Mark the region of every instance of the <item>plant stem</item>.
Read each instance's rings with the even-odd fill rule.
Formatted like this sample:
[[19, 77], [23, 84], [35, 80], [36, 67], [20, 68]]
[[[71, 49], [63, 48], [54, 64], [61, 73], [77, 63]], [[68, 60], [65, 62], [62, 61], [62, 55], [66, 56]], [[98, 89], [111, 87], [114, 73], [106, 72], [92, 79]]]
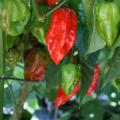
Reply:
[[55, 120], [57, 120], [58, 112], [58, 108], [55, 108], [54, 119]]
[[19, 108], [19, 110], [17, 116], [16, 115], [15, 111], [13, 115], [13, 120], [20, 120], [22, 116], [20, 115], [22, 115], [24, 103], [33, 85], [30, 83], [23, 83], [20, 94], [18, 98], [17, 104], [17, 108]]
[[45, 14], [45, 17], [50, 15], [52, 13], [57, 9], [59, 8], [68, 1], [70, 0], [64, 0], [62, 1], [57, 5], [50, 10]]
[[[4, 47], [3, 36], [2, 27], [1, 26], [2, 26], [0, 22], [0, 79], [3, 75], [4, 73]], [[4, 98], [4, 82], [1, 78], [0, 81], [0, 120], [3, 120], [3, 112]]]
[[50, 15], [52, 13], [57, 9], [59, 8], [68, 1], [70, 0], [64, 0], [62, 1], [57, 5], [49, 10], [47, 13], [43, 14], [39, 13], [37, 4], [36, 4], [35, 0], [31, 0], [31, 3], [34, 11], [39, 22], [40, 21], [44, 21], [46, 17]]
[[31, 0], [31, 4], [35, 13], [38, 20], [39, 21], [44, 21], [45, 17], [44, 19], [44, 14], [43, 16], [40, 12], [39, 14], [38, 7], [35, 0]]
[[39, 80], [28, 80], [20, 78], [10, 77], [0, 77], [1, 80], [4, 81], [9, 80], [7, 81], [12, 80], [24, 82], [28, 82], [28, 83], [32, 82], [33, 83], [37, 83], [41, 81], [43, 79]]

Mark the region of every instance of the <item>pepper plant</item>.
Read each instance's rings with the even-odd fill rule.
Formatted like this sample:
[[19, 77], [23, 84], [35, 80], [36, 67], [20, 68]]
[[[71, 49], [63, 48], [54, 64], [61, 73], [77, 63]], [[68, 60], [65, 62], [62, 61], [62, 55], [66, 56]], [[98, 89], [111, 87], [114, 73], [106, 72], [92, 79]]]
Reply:
[[[56, 120], [56, 119], [60, 120], [64, 119], [67, 120], [77, 119], [86, 120], [93, 118], [95, 120], [117, 120], [120, 116], [113, 110], [109, 109], [110, 105], [110, 99], [106, 98], [107, 102], [104, 104], [100, 104], [103, 102], [101, 96], [105, 94], [108, 98], [109, 92], [117, 91], [119, 95], [120, 89], [120, 34], [120, 0], [0, 0], [0, 120], [20, 120], [25, 119], [30, 120], [34, 115], [41, 120], [45, 119], [42, 112], [47, 110], [46, 117], [49, 116], [49, 119]], [[85, 106], [89, 106], [91, 110], [95, 107], [93, 103], [97, 106], [96, 114], [95, 117], [93, 114], [87, 113], [90, 109]], [[7, 118], [6, 111], [9, 107], [10, 111]], [[50, 101], [53, 107], [48, 107], [48, 101]], [[32, 110], [27, 108], [27, 105], [31, 106]], [[116, 111], [120, 112], [116, 107]], [[59, 111], [63, 111], [61, 115]], [[99, 111], [103, 111], [98, 115]], [[108, 113], [107, 117], [105, 113]], [[67, 117], [65, 118], [64, 113]], [[88, 114], [90, 118], [87, 117]]]

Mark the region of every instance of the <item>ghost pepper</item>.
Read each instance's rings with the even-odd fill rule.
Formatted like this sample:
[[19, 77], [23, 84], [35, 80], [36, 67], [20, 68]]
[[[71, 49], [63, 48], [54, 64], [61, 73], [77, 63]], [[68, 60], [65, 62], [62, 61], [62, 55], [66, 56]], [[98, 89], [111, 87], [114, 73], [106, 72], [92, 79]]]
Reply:
[[115, 1], [103, 1], [99, 3], [96, 6], [96, 11], [95, 9], [96, 17], [96, 27], [98, 32], [105, 42], [106, 42], [107, 46], [111, 48], [115, 41], [116, 41], [119, 29], [120, 17], [120, 11], [119, 7], [116, 3]]
[[61, 63], [60, 62], [73, 47], [76, 41], [77, 25], [77, 16], [74, 10], [67, 8], [61, 8], [59, 9], [54, 12], [53, 12], [51, 21], [50, 26], [47, 33], [46, 38], [46, 42], [48, 50], [53, 61], [57, 64]]
[[63, 104], [65, 103], [73, 97], [80, 89], [80, 76], [81, 78], [80, 70], [77, 65], [71, 64], [67, 64], [62, 66], [62, 71], [61, 69], [62, 73], [62, 77], [61, 84], [58, 89], [55, 102], [56, 107], [58, 107]]
[[29, 49], [25, 58], [25, 71], [24, 75], [26, 80], [39, 80], [44, 76], [45, 72], [45, 70], [50, 61], [50, 59], [46, 51], [46, 50], [43, 49], [39, 46], [34, 46], [33, 48]]

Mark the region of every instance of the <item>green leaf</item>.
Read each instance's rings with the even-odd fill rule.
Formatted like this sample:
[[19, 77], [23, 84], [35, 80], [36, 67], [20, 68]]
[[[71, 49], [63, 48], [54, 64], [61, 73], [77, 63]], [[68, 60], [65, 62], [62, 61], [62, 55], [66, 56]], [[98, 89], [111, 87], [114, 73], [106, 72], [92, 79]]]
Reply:
[[15, 1], [11, 0], [4, 0], [3, 9], [4, 16], [3, 14], [2, 16], [3, 28], [6, 33], [13, 36], [16, 36], [22, 33], [24, 29], [26, 24], [28, 23], [30, 16], [30, 11], [28, 6], [22, 1], [14, 0]]
[[54, 100], [56, 95], [57, 90], [61, 80], [61, 68], [60, 70], [61, 65], [58, 65], [58, 66], [53, 63], [49, 65], [47, 69], [45, 77], [47, 89], [48, 91], [47, 95], [48, 93], [48, 98], [52, 100]]
[[[7, 86], [4, 90], [4, 94], [5, 92], [4, 97], [4, 105], [8, 107], [9, 105], [9, 107], [13, 107], [14, 104], [12, 98], [10, 94], [9, 88]], [[9, 99], [8, 100], [8, 98], [9, 98]]]
[[120, 115], [114, 115], [109, 119], [107, 120], [119, 120], [120, 119]]
[[120, 49], [119, 47], [111, 60], [110, 67], [110, 68], [105, 78], [105, 81], [102, 87], [105, 87], [105, 85], [112, 81], [114, 79], [119, 77], [120, 75]]
[[[14, 72], [13, 72], [14, 77], [17, 77], [17, 78], [24, 78], [24, 65], [22, 63], [18, 63], [19, 64], [19, 66], [17, 66], [14, 68]], [[21, 67], [20, 67], [21, 66]]]
[[95, 27], [94, 26], [93, 31], [90, 36], [89, 39], [89, 44], [88, 48], [87, 53], [88, 54], [95, 52], [105, 47], [106, 44], [103, 40], [98, 34]]
[[70, 8], [74, 9], [74, 11], [75, 9], [77, 13], [78, 12], [81, 2], [81, 0], [70, 0], [68, 3]]
[[88, 44], [88, 40], [89, 32], [87, 26], [82, 24], [78, 24], [77, 35], [77, 39], [75, 45], [79, 51], [79, 53], [84, 55], [86, 51]]
[[96, 0], [82, 0], [83, 5], [86, 16], [87, 18], [87, 22], [89, 26], [93, 15], [93, 9], [95, 1]]
[[112, 79], [120, 76], [120, 48], [118, 48], [115, 55], [114, 56], [111, 61], [110, 68], [109, 72], [107, 76], [106, 81], [108, 80], [112, 80]]
[[120, 91], [120, 78], [117, 78], [112, 81], [112, 85], [116, 88], [119, 93]]
[[[89, 0], [90, 1], [88, 2], [88, 0], [86, 0], [82, 3], [86, 5], [86, 7], [84, 7], [88, 10], [86, 10], [89, 17], [90, 15], [90, 22], [88, 28], [89, 26], [89, 33], [88, 44], [88, 48], [86, 53], [89, 54], [97, 51], [103, 48], [106, 44], [102, 38], [101, 38], [97, 32], [96, 28], [95, 13], [94, 7], [93, 6], [95, 5], [92, 5], [92, 7], [88, 5], [90, 4], [87, 4], [91, 1]], [[94, 0], [93, 0], [93, 4], [94, 3]], [[92, 20], [91, 18], [92, 16]], [[92, 13], [89, 13], [90, 12]]]
[[16, 40], [17, 42], [17, 37], [14, 37], [7, 35], [6, 43], [6, 47], [7, 49], [12, 48], [15, 42]]
[[58, 120], [69, 120], [71, 116], [71, 113], [70, 112], [66, 112], [63, 114], [62, 115]]
[[82, 74], [81, 83], [81, 88], [79, 94], [80, 92], [80, 97], [79, 95], [80, 99], [79, 103], [81, 106], [81, 102], [84, 102], [86, 97], [85, 98], [86, 94], [86, 93], [92, 79], [93, 73], [93, 66], [92, 68], [91, 64], [87, 63], [89, 62], [84, 59], [82, 60], [81, 61], [81, 76]]
[[35, 110], [39, 109], [39, 105], [36, 97], [33, 93], [28, 96], [24, 106], [26, 110], [27, 109], [29, 112], [33, 112], [31, 113], [35, 112]]
[[81, 120], [103, 120], [104, 110], [103, 108], [98, 101], [92, 101], [94, 102], [89, 102], [82, 107], [81, 108], [81, 115], [83, 119]]
[[39, 82], [41, 83], [36, 83], [33, 87], [33, 89], [36, 95], [40, 98], [46, 98], [47, 94], [47, 93], [46, 80], [45, 82], [43, 78], [43, 81]]
[[116, 47], [117, 49], [120, 45], [120, 35], [119, 35], [116, 41], [113, 45], [110, 51], [109, 55], [109, 59], [111, 59], [113, 56], [116, 50]]

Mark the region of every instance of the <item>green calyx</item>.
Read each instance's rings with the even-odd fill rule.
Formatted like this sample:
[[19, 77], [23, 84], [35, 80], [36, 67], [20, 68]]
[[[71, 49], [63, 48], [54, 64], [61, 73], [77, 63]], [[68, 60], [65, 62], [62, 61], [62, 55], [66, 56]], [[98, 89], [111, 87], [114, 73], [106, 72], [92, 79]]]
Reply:
[[80, 70], [77, 65], [71, 64], [65, 64], [67, 65], [63, 65], [62, 68], [62, 79], [61, 84], [63, 89], [66, 93], [66, 95], [69, 95], [74, 89], [80, 79], [81, 76], [80, 71]]
[[25, 26], [28, 22], [30, 18], [30, 12], [28, 7], [23, 1], [19, 0], [4, 0], [3, 5], [3, 11], [2, 18], [3, 28], [6, 33], [12, 36], [16, 36], [22, 33]]
[[119, 28], [120, 16], [120, 10], [118, 5], [113, 1], [103, 1], [99, 3], [96, 6], [96, 27], [98, 32], [105, 42], [106, 42], [107, 46], [111, 48], [116, 40], [117, 38]]

